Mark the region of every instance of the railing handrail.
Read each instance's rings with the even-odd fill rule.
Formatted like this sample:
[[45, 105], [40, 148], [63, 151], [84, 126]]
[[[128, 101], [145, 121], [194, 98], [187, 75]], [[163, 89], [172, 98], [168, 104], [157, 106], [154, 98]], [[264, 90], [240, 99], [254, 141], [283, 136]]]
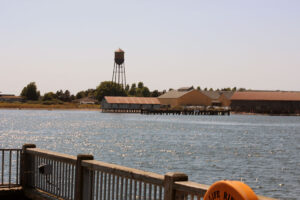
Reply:
[[189, 181], [178, 181], [174, 183], [174, 188], [177, 190], [186, 192], [191, 193], [199, 194], [203, 193], [203, 196], [207, 190], [210, 186], [209, 185], [201, 184], [195, 182]]
[[56, 152], [51, 151], [47, 150], [45, 150], [37, 148], [27, 148], [26, 151], [26, 153], [40, 156], [57, 161], [65, 162], [70, 164], [74, 164], [75, 165], [78, 157], [70, 155]]
[[117, 175], [128, 178], [153, 184], [160, 186], [163, 186], [164, 182], [164, 176], [162, 175], [151, 172], [148, 172], [141, 170], [136, 169], [108, 163], [103, 162], [94, 160], [84, 160], [86, 161], [82, 161], [82, 166], [87, 168], [91, 170], [97, 170], [112, 174]]
[[0, 148], [0, 151], [21, 151], [23, 149], [19, 149], [13, 148], [12, 149], [6, 148]]

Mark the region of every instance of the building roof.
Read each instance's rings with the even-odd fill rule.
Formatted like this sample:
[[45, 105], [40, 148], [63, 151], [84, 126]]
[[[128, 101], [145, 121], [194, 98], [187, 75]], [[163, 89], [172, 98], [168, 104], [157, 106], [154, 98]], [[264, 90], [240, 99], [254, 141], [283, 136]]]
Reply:
[[22, 97], [21, 96], [7, 95], [0, 95], [0, 99], [22, 99]]
[[182, 87], [177, 90], [178, 91], [189, 91], [194, 89], [193, 86], [189, 86], [191, 87]]
[[280, 91], [258, 92], [248, 91], [246, 92], [236, 92], [232, 95], [231, 100], [257, 100], [276, 101], [300, 101], [300, 92], [286, 92]]
[[182, 91], [172, 90], [158, 97], [159, 98], [179, 98], [184, 95], [194, 90], [186, 91]]
[[158, 98], [154, 97], [128, 97], [110, 96], [106, 96], [104, 97], [107, 102], [113, 104], [160, 104]]
[[220, 96], [220, 95], [219, 91], [200, 91], [201, 93], [207, 96], [211, 99], [213, 100], [217, 100]]
[[235, 92], [233, 91], [220, 91], [219, 93], [220, 95], [224, 95], [227, 99], [230, 99]]
[[16, 96], [13, 94], [0, 94], [0, 97], [11, 96]]

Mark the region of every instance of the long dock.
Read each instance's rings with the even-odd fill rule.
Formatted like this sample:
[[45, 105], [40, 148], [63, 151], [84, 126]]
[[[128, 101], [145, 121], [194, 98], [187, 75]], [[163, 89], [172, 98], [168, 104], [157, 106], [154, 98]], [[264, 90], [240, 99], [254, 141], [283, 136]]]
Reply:
[[141, 110], [141, 114], [151, 115], [230, 115], [230, 110]]
[[153, 110], [149, 109], [102, 109], [102, 112], [105, 113], [139, 113], [145, 115], [230, 115], [230, 110], [175, 110], [157, 109]]
[[[35, 144], [25, 144], [22, 149], [0, 149], [1, 164], [0, 199], [45, 199], [90, 200], [111, 200], [120, 199], [149, 200], [189, 200], [201, 199], [212, 190], [208, 190], [210, 186], [188, 181], [188, 175], [178, 172], [170, 172], [163, 175], [113, 164], [106, 163], [94, 160], [93, 155], [80, 154], [75, 156], [59, 153], [37, 148]], [[272, 200], [272, 198], [257, 196], [259, 200]], [[203, 200], [212, 199], [209, 197]], [[3, 182], [8, 179], [8, 183]], [[21, 194], [25, 198], [20, 198]]]

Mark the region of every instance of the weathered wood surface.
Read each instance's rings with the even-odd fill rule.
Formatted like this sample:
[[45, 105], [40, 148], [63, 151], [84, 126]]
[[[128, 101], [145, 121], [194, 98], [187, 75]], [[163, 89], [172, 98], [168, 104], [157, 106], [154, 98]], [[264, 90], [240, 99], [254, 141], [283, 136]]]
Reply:
[[82, 166], [89, 168], [91, 170], [97, 170], [108, 173], [120, 176], [149, 183], [157, 185], [162, 186], [164, 181], [164, 177], [165, 176], [154, 173], [126, 167], [114, 164], [111, 164], [99, 161], [91, 160], [87, 161], [82, 161]]
[[195, 182], [187, 181], [181, 181], [179, 182], [175, 182], [174, 187], [176, 190], [185, 192], [191, 194], [204, 196], [205, 192], [208, 190], [209, 186], [209, 185], [200, 184]]
[[30, 148], [26, 149], [26, 152], [30, 154], [35, 155], [48, 159], [57, 161], [64, 162], [71, 164], [76, 164], [77, 158], [76, 156], [72, 156], [67, 154], [59, 153], [47, 150], [45, 150], [37, 148]]

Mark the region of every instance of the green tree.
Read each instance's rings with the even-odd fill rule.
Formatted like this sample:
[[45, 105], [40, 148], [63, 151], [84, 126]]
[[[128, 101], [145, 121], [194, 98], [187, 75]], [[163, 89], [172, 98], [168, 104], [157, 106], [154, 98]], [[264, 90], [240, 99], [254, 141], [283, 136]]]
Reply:
[[63, 95], [63, 101], [68, 102], [72, 101], [71, 100], [71, 95], [69, 91], [70, 90], [65, 90], [64, 94]]
[[142, 95], [142, 97], [149, 97], [150, 95], [150, 89], [149, 91], [148, 87], [143, 87], [141, 91]]
[[81, 91], [76, 94], [76, 99], [80, 99], [84, 97], [85, 97], [85, 92], [83, 91]]
[[21, 96], [28, 100], [38, 100], [40, 96], [40, 92], [38, 90], [37, 92], [37, 87], [35, 83], [36, 82], [32, 82], [30, 83], [25, 87], [23, 89], [21, 93]]
[[201, 87], [199, 85], [197, 88], [198, 91], [201, 91]]
[[49, 93], [45, 93], [42, 99], [43, 101], [47, 101], [56, 99], [56, 94], [55, 94], [52, 92], [47, 92]]
[[97, 100], [101, 102], [104, 97], [105, 96], [127, 96], [125, 91], [120, 84], [117, 84], [110, 81], [103, 81], [105, 82], [101, 82], [99, 86], [96, 88], [95, 95]]
[[160, 94], [158, 90], [153, 90], [155, 91], [152, 91], [150, 96], [152, 97], [156, 97], [160, 96]]
[[143, 82], [139, 82], [138, 84], [138, 88], [142, 89], [144, 86]]
[[131, 87], [127, 84], [125, 88], [125, 91], [128, 95], [130, 88]]
[[61, 90], [60, 90], [56, 92], [56, 95], [57, 99], [62, 100], [63, 102], [64, 96], [64, 92]]
[[129, 91], [129, 95], [134, 96], [136, 95], [136, 85], [134, 82], [131, 86], [130, 90]]

